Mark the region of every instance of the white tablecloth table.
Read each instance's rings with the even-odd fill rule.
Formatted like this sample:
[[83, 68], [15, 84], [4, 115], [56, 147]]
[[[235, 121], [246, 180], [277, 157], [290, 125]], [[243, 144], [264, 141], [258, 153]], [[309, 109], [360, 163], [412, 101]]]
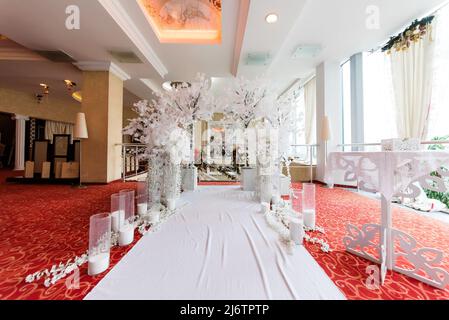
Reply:
[[176, 300], [187, 299], [200, 300], [223, 299], [227, 300], [306, 299], [346, 299], [304, 247], [295, 248], [293, 256], [288, 255], [286, 249], [279, 240], [277, 233], [269, 228], [260, 210], [260, 204], [250, 200], [250, 193], [243, 192], [237, 187], [200, 187], [197, 191], [184, 194], [180, 200], [189, 203], [166, 222], [158, 232], [146, 234], [133, 248], [85, 298], [90, 300], [101, 299], [163, 299]]
[[[360, 229], [356, 226], [348, 225], [347, 229], [350, 236], [344, 239], [345, 244], [348, 251], [373, 261], [381, 263], [383, 279], [384, 280], [387, 269], [397, 271], [434, 286], [442, 288], [449, 284], [449, 274], [442, 269], [434, 268], [420, 254], [416, 255], [413, 251], [428, 252], [441, 254], [441, 259], [435, 259], [433, 265], [442, 261], [442, 252], [434, 249], [426, 248], [418, 249], [416, 240], [401, 231], [392, 229], [392, 220], [391, 201], [394, 196], [414, 198], [422, 190], [412, 185], [418, 182], [422, 188], [446, 193], [448, 189], [442, 177], [449, 177], [449, 172], [440, 168], [449, 164], [449, 152], [413, 151], [402, 151], [400, 152], [336, 152], [330, 153], [326, 175], [327, 185], [334, 186], [334, 176], [343, 177], [344, 182], [351, 183], [356, 182], [360, 190], [371, 192], [379, 192], [381, 196], [381, 225], [372, 224], [366, 225]], [[396, 266], [396, 259], [402, 256], [407, 258], [411, 264], [415, 266], [417, 270], [407, 270]], [[405, 254], [395, 252], [394, 243], [394, 238], [398, 239]], [[377, 248], [378, 256], [376, 257], [368, 253], [365, 249], [370, 246]], [[373, 242], [377, 234], [380, 238], [380, 245]], [[441, 177], [435, 177], [430, 174], [436, 170]], [[422, 271], [427, 273], [426, 277], [422, 277]], [[439, 279], [435, 271], [443, 276]]]

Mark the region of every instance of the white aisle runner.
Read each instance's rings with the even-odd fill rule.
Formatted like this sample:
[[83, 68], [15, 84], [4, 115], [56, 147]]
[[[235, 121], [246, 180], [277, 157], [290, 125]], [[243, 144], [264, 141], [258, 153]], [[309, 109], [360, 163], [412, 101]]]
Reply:
[[198, 191], [184, 194], [182, 200], [188, 204], [166, 222], [157, 233], [150, 233], [142, 238], [139, 242], [87, 296], [86, 299], [113, 299], [222, 300], [307, 299], [345, 299], [344, 296], [310, 255], [304, 247], [295, 248], [293, 256], [288, 255], [275, 232], [268, 227], [263, 216], [259, 211], [260, 205], [248, 199], [245, 193], [240, 191], [235, 187], [202, 187]]

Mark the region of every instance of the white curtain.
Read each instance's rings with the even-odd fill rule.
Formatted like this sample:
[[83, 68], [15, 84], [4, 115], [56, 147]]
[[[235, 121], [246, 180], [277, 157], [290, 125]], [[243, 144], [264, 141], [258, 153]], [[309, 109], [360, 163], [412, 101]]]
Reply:
[[449, 114], [449, 5], [441, 9], [437, 14], [435, 24], [435, 53], [434, 70], [432, 96], [430, 115], [427, 140], [437, 137], [441, 137], [449, 135], [449, 128], [448, 124]]
[[316, 126], [316, 79], [314, 78], [308, 82], [304, 87], [305, 114], [305, 136], [306, 144], [312, 144], [315, 142], [316, 138], [315, 130]]
[[395, 94], [396, 120], [398, 132], [400, 138], [414, 138], [425, 139], [427, 134], [427, 128], [432, 92], [432, 86], [434, 51], [435, 43], [433, 39], [433, 33], [430, 28], [426, 35], [416, 43], [412, 43], [408, 50], [396, 52], [393, 48], [391, 55], [391, 63], [393, 83]]
[[71, 136], [71, 143], [73, 143], [73, 130], [74, 126], [73, 124], [58, 122], [47, 120], [45, 126], [45, 138], [53, 143], [53, 137], [54, 135], [63, 134], [70, 134]]

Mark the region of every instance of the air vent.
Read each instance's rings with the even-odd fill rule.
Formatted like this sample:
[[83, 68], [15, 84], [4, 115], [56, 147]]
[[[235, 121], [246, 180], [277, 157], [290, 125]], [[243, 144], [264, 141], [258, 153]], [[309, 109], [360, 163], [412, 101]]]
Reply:
[[72, 63], [76, 61], [71, 57], [65, 53], [61, 51], [34, 51], [43, 57], [53, 62], [62, 63]]
[[125, 52], [113, 51], [109, 51], [109, 52], [111, 55], [117, 62], [122, 63], [130, 63], [141, 64], [142, 62], [134, 52]]
[[299, 45], [294, 51], [292, 55], [293, 60], [294, 59], [301, 59], [314, 58], [318, 56], [321, 52], [322, 50], [322, 46], [320, 45]]
[[266, 66], [270, 64], [272, 60], [272, 56], [268, 53], [250, 53], [246, 55], [245, 63], [246, 65], [253, 66]]

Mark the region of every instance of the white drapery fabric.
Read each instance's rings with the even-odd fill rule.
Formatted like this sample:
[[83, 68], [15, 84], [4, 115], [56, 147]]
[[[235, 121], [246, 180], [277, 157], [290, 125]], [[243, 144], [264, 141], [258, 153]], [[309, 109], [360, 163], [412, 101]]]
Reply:
[[429, 30], [423, 38], [416, 43], [412, 43], [407, 50], [397, 52], [393, 49], [390, 57], [391, 61], [392, 75], [395, 94], [396, 118], [398, 133], [400, 138], [414, 138], [425, 139], [427, 135], [427, 126], [429, 118], [429, 113], [432, 94], [432, 89], [433, 67], [435, 42], [433, 38], [434, 33], [430, 25]]
[[54, 135], [63, 134], [70, 134], [71, 136], [71, 143], [73, 143], [73, 131], [74, 127], [73, 124], [58, 122], [47, 120], [45, 126], [45, 139], [50, 140], [52, 144], [53, 142], [53, 137]]
[[146, 234], [135, 246], [105, 277], [84, 299], [88, 300], [119, 299], [218, 300], [340, 300], [346, 298], [303, 246], [296, 247], [292, 255], [288, 254], [277, 233], [270, 228], [260, 211], [260, 204], [252, 200], [251, 193], [243, 192], [237, 187], [200, 187], [197, 191], [184, 193], [178, 204], [179, 211], [163, 224], [159, 232]]
[[435, 137], [441, 137], [449, 135], [449, 127], [446, 120], [449, 119], [449, 5], [447, 5], [438, 12], [434, 24], [435, 32], [435, 55], [432, 90], [432, 97], [427, 140], [429, 140]]
[[305, 136], [306, 144], [312, 144], [315, 142], [316, 114], [316, 78], [312, 78], [304, 87], [305, 112]]

